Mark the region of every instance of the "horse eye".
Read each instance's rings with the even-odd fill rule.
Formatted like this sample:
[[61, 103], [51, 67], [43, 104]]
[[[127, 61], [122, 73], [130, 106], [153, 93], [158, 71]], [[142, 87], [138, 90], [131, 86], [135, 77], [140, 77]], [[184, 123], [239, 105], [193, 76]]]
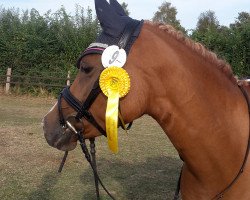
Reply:
[[81, 67], [81, 71], [87, 74], [91, 72], [93, 69], [93, 67], [87, 66], [83, 67]]

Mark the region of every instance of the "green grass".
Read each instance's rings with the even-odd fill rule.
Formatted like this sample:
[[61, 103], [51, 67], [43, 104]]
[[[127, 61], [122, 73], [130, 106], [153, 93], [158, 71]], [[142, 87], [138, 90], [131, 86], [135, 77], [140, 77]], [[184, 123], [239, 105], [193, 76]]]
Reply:
[[[92, 172], [88, 163], [83, 157], [79, 147], [70, 153], [62, 173], [57, 173], [58, 168], [64, 153], [49, 146], [46, 142], [43, 133], [41, 123], [42, 118], [49, 110], [56, 100], [47, 98], [41, 98], [13, 96], [8, 96], [0, 94], [0, 200], [35, 200], [39, 199], [46, 200], [95, 200], [95, 190]], [[127, 136], [124, 131], [119, 130], [119, 153], [115, 155], [108, 150], [106, 138], [101, 136], [96, 139], [97, 153], [97, 165], [100, 176], [105, 185], [112, 194], [118, 200], [151, 200], [172, 199], [181, 167], [181, 163], [176, 152], [164, 133], [156, 122], [149, 117], [146, 116], [136, 121]], [[101, 200], [110, 199], [105, 192], [101, 188]]]

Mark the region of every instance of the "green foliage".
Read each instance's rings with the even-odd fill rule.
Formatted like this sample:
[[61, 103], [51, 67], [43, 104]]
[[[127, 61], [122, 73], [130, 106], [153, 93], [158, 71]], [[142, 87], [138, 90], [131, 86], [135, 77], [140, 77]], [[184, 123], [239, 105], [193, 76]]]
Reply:
[[196, 27], [191, 36], [195, 40], [202, 43], [210, 50], [215, 52], [224, 59], [232, 66], [234, 73], [241, 77], [250, 76], [250, 17], [249, 13], [241, 12], [235, 22], [228, 27], [223, 26], [219, 25], [219, 23], [213, 11], [208, 11], [201, 14]]
[[201, 13], [198, 19], [197, 26], [196, 30], [203, 33], [212, 29], [217, 29], [219, 26], [219, 22], [216, 17], [214, 11], [208, 10], [208, 11]]
[[[43, 82], [60, 85], [65, 85], [65, 80], [69, 69], [74, 77], [77, 71], [75, 64], [78, 56], [90, 43], [94, 41], [97, 35], [100, 31], [100, 27], [90, 8], [85, 9], [79, 5], [76, 5], [75, 16], [68, 14], [63, 6], [59, 10], [54, 13], [50, 11], [43, 15], [34, 9], [23, 11], [14, 8], [10, 9], [6, 9], [0, 6], [0, 82], [3, 82], [3, 77], [6, 73], [7, 68], [11, 66], [14, 76], [29, 76], [33, 77], [32, 81], [38, 84]], [[191, 38], [203, 44], [231, 64], [235, 73], [239, 76], [250, 76], [250, 12], [240, 12], [234, 23], [228, 27], [220, 25], [213, 11], [210, 10], [201, 14], [198, 20], [196, 29], [190, 34]], [[186, 32], [184, 28], [180, 25], [180, 21], [176, 19], [177, 9], [169, 3], [164, 1], [155, 14], [152, 20], [170, 24], [179, 30]], [[31, 93], [35, 94], [45, 90], [51, 93], [57, 94], [61, 88], [42, 88], [38, 86], [26, 86], [16, 84], [14, 89], [20, 93]], [[48, 79], [43, 80], [34, 78], [38, 76], [49, 77], [63, 78], [62, 80], [52, 81]], [[128, 4], [123, 3], [122, 6], [129, 15]], [[30, 80], [13, 78], [12, 81], [17, 81], [27, 82]]]
[[41, 16], [37, 10], [33, 9], [20, 12], [19, 9], [5, 9], [0, 6], [0, 71], [0, 75], [6, 73], [6, 69], [9, 67], [13, 68], [14, 75], [50, 76], [50, 72], [58, 72], [53, 76], [60, 77], [62, 76], [66, 79], [68, 69], [75, 73], [75, 65], [77, 58], [82, 50], [83, 50], [96, 38], [98, 30], [98, 24], [97, 20], [93, 18], [92, 10], [76, 5], [76, 12], [75, 16], [72, 16], [67, 13], [64, 7], [62, 7], [55, 13], [48, 11], [45, 15]]
[[160, 9], [155, 13], [153, 19], [151, 19], [155, 22], [159, 22], [172, 25], [174, 27], [178, 30], [182, 31], [182, 32], [186, 33], [186, 32], [185, 28], [182, 27], [179, 20], [178, 21], [176, 17], [177, 13], [177, 9], [175, 7], [171, 6], [171, 3], [167, 2], [163, 2], [161, 6], [157, 9]]
[[231, 30], [232, 30], [231, 38], [232, 46], [232, 54], [231, 59], [232, 57], [232, 62], [231, 62], [235, 69], [238, 73], [239, 74], [243, 76], [249, 76], [250, 74], [250, 13], [242, 12], [241, 12], [235, 22], [235, 23], [230, 25]]

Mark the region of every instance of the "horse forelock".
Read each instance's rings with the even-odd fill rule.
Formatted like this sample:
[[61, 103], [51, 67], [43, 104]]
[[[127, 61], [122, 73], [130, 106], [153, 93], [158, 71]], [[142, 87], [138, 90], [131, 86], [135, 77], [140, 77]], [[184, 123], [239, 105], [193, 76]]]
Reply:
[[204, 47], [201, 43], [196, 42], [184, 35], [181, 31], [177, 31], [173, 26], [161, 23], [154, 23], [149, 21], [145, 21], [145, 23], [156, 27], [159, 29], [164, 31], [168, 34], [175, 39], [179, 41], [188, 47], [193, 51], [200, 55], [209, 62], [218, 67], [233, 83], [237, 84], [238, 80], [236, 76], [234, 76], [231, 66], [225, 61], [221, 59], [219, 59], [215, 53], [210, 51]]

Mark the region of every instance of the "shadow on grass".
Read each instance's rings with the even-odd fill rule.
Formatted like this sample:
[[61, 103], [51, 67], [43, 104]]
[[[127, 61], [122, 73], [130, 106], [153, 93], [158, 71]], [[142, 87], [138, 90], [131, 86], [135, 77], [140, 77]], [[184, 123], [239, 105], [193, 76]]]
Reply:
[[58, 174], [54, 173], [51, 173], [47, 174], [43, 177], [42, 182], [38, 187], [38, 189], [31, 193], [29, 195], [27, 199], [30, 200], [36, 200], [40, 199], [45, 200], [49, 200], [53, 199], [53, 194], [52, 196], [51, 190], [57, 183], [59, 177]]
[[[179, 159], [171, 157], [160, 156], [156, 157], [148, 158], [145, 159], [139, 158], [132, 162], [126, 157], [126, 161], [115, 158], [107, 159], [103, 158], [98, 158], [97, 163], [99, 175], [104, 184], [112, 195], [114, 196], [116, 200], [172, 200], [177, 183], [182, 162]], [[36, 190], [29, 194], [27, 200], [36, 200], [40, 199], [45, 200], [61, 199], [84, 200], [96, 200], [95, 188], [93, 174], [91, 169], [89, 166], [83, 173], [79, 172], [77, 178], [75, 175], [77, 170], [78, 172], [82, 169], [73, 167], [75, 168], [70, 171], [65, 171], [68, 182], [63, 181], [63, 185], [59, 184], [63, 180], [61, 176], [58, 176], [58, 172], [51, 172], [43, 176], [41, 183]], [[99, 185], [101, 200], [111, 200], [111, 199]], [[75, 189], [71, 190], [69, 186]], [[72, 176], [66, 173], [73, 174]]]
[[[112, 160], [101, 159], [97, 161], [98, 170], [100, 177], [104, 184], [114, 197], [118, 200], [150, 200], [173, 199], [174, 194], [178, 179], [182, 163], [179, 159], [171, 157], [160, 157], [149, 158], [142, 162], [127, 163], [123, 161], [116, 160], [110, 159]], [[93, 172], [89, 169], [84, 172], [80, 178], [82, 183], [90, 189], [83, 195], [82, 200], [96, 200], [95, 193], [94, 179], [90, 180], [90, 176]], [[102, 200], [110, 199], [102, 189], [100, 185], [100, 186]]]

